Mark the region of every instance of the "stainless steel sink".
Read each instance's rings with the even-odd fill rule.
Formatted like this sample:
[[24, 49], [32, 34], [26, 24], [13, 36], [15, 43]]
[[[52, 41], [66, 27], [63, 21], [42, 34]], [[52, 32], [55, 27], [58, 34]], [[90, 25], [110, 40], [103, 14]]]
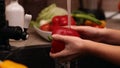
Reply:
[[[8, 59], [21, 63], [26, 65], [30, 68], [56, 68], [56, 64], [54, 59], [52, 59], [49, 55], [50, 47], [51, 49], [50, 45], [37, 45], [39, 46], [35, 45], [37, 46], [30, 46], [19, 48], [14, 47], [10, 50], [12, 51], [4, 51], [0, 52], [0, 59], [3, 60]], [[71, 68], [89, 68], [87, 67], [94, 68], [120, 68], [120, 66], [117, 66], [110, 63], [104, 60], [102, 60], [99, 58], [89, 55], [85, 56], [83, 58], [79, 58], [71, 62]]]

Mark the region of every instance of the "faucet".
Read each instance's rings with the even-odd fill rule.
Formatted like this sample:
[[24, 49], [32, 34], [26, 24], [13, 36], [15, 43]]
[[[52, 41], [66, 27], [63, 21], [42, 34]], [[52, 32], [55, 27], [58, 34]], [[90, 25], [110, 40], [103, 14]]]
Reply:
[[18, 40], [23, 39], [21, 40], [26, 40], [28, 36], [27, 29], [28, 28], [24, 28], [24, 30], [19, 26], [8, 26], [8, 21], [6, 21], [5, 10], [5, 0], [0, 0], [0, 51], [3, 50], [10, 50], [11, 48], [10, 44], [9, 43], [9, 39], [13, 39]]

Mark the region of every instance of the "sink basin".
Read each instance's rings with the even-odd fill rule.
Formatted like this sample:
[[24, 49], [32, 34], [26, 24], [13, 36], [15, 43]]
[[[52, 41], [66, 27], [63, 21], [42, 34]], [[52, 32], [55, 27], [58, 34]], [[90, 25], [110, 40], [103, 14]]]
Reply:
[[28, 66], [30, 68], [55, 68], [55, 64], [54, 59], [53, 59], [49, 56], [50, 46], [45, 45], [41, 46], [42, 45], [38, 46], [31, 46], [20, 48], [16, 48], [12, 47], [14, 48], [10, 51], [6, 51], [2, 52], [4, 54], [0, 54], [0, 58], [4, 60], [5, 59], [9, 59], [15, 61], [19, 63], [21, 63]]
[[[50, 57], [49, 54], [50, 49], [50, 45], [37, 45], [35, 46], [28, 46], [20, 48], [16, 48], [14, 47], [10, 50], [12, 51], [4, 51], [0, 52], [0, 59], [3, 60], [8, 59], [24, 64], [28, 66], [28, 68], [57, 68], [55, 67], [56, 65], [55, 60]], [[102, 60], [99, 58], [92, 56], [89, 55], [82, 58], [79, 58], [71, 62], [71, 68], [89, 68], [87, 67], [94, 68], [120, 68], [120, 67], [112, 64], [106, 61]]]

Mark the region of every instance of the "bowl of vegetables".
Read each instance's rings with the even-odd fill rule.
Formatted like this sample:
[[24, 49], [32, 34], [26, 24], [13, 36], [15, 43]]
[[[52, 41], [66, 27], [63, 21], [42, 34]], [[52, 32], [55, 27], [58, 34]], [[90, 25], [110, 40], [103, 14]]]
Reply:
[[[40, 29], [41, 28], [34, 25], [33, 26], [35, 31], [42, 37], [46, 40], [48, 41], [52, 41], [50, 40], [52, 32], [51, 31], [47, 31]], [[43, 27], [44, 27], [44, 26], [43, 25]]]
[[[68, 24], [68, 14], [66, 10], [62, 8], [58, 7], [54, 4], [51, 5], [41, 11], [38, 16], [36, 20], [33, 25], [33, 26], [35, 30], [40, 36], [49, 41], [51, 41], [51, 36], [53, 28], [54, 29], [58, 26], [67, 26]], [[76, 12], [72, 12], [71, 15], [71, 25], [78, 26], [90, 26], [99, 28], [103, 28], [107, 25], [106, 24], [105, 20], [101, 20], [97, 19], [94, 15], [90, 14], [87, 14], [83, 12], [79, 11], [74, 11]]]
[[54, 4], [52, 4], [45, 8], [39, 13], [37, 18], [36, 21], [32, 21], [33, 27], [38, 34], [45, 39], [45, 40], [50, 41], [51, 36], [51, 32], [52, 33], [50, 29], [51, 25], [50, 25], [52, 21], [53, 17], [58, 16], [66, 15], [67, 13], [68, 12], [64, 9], [60, 7], [56, 6], [56, 4], [52, 3]]
[[[59, 27], [68, 25], [68, 15], [57, 15], [59, 16], [55, 16], [53, 17], [51, 22], [45, 20], [41, 20], [39, 24], [33, 25], [36, 32], [45, 39], [49, 41], [51, 41], [51, 38], [52, 30], [54, 30]], [[71, 17], [71, 25], [76, 25], [76, 24], [75, 20]]]

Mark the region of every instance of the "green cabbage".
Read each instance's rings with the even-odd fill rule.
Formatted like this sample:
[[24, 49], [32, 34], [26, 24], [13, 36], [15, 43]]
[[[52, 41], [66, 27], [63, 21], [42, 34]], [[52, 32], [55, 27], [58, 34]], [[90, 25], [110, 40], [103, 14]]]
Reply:
[[51, 21], [54, 16], [61, 15], [66, 15], [67, 13], [68, 12], [64, 9], [60, 7], [57, 7], [56, 4], [51, 4], [51, 5], [43, 9], [39, 14], [36, 20], [36, 22], [40, 22], [38, 21], [43, 20]]

